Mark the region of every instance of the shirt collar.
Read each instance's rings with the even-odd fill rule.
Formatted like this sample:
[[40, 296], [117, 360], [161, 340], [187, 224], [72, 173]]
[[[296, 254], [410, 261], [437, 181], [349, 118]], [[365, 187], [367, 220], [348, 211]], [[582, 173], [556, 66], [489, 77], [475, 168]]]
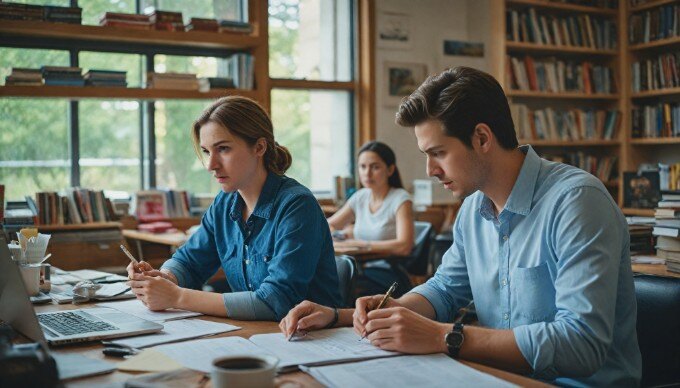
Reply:
[[[526, 216], [530, 212], [535, 188], [541, 165], [541, 159], [529, 144], [518, 147], [526, 156], [520, 171], [504, 209], [510, 212]], [[482, 216], [487, 219], [495, 219], [493, 207], [493, 202], [484, 194], [479, 211]]]
[[[269, 171], [267, 177], [263, 186], [255, 208], [252, 215], [265, 219], [269, 219], [271, 215], [271, 211], [278, 191], [282, 182], [283, 177]], [[241, 217], [244, 204], [245, 204], [238, 191], [235, 193], [233, 201], [231, 205], [229, 214], [231, 219], [235, 221]]]

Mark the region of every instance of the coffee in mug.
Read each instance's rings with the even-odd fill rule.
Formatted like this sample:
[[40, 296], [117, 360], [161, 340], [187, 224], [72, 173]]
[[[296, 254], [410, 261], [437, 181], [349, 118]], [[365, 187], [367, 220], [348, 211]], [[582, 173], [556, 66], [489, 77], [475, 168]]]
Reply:
[[237, 388], [254, 387], [273, 388], [278, 361], [277, 357], [269, 356], [234, 355], [234, 356], [221, 357], [214, 360], [211, 374], [212, 384], [213, 388]]

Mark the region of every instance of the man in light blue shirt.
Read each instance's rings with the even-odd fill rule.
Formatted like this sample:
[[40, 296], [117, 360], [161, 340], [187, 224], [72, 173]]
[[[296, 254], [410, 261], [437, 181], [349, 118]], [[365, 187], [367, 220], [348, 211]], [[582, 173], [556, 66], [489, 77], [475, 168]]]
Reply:
[[[625, 218], [604, 186], [597, 178], [577, 168], [541, 159], [529, 145], [519, 147], [506, 98], [499, 84], [490, 75], [474, 69], [459, 67], [430, 78], [401, 104], [397, 117], [398, 125], [414, 127], [419, 149], [427, 155], [427, 174], [436, 178], [457, 197], [465, 198], [453, 228], [454, 241], [433, 278], [397, 300], [390, 300], [385, 309], [375, 310], [381, 295], [359, 299], [353, 312], [340, 311], [338, 322], [348, 324], [348, 320], [375, 345], [385, 349], [411, 353], [447, 352], [453, 356], [525, 374], [561, 385], [610, 386], [637, 386], [641, 376], [641, 360], [636, 334], [636, 305], [629, 252], [629, 237]], [[451, 324], [458, 310], [467, 305], [473, 299], [480, 325]], [[301, 321], [315, 309], [307, 303], [295, 308], [282, 323], [282, 328]]]

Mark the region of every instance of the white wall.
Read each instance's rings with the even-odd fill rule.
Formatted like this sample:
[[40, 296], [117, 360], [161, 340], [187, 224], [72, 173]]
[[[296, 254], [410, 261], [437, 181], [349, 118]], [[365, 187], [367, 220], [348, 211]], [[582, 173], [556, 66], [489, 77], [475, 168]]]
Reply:
[[[397, 106], [386, 106], [384, 97], [387, 87], [384, 71], [384, 62], [398, 62], [423, 63], [427, 65], [428, 75], [437, 74], [446, 68], [462, 65], [478, 68], [486, 71], [488, 67], [487, 59], [488, 41], [490, 25], [488, 18], [488, 2], [496, 0], [376, 0], [376, 20], [384, 12], [393, 12], [411, 15], [410, 32], [413, 41], [409, 49], [393, 49], [381, 48], [378, 42], [376, 28], [376, 51], [375, 55], [376, 77], [376, 134], [377, 140], [384, 142], [394, 149], [397, 156], [397, 162], [406, 188], [411, 191], [413, 179], [427, 178], [425, 171], [425, 157], [419, 152], [412, 129], [402, 128], [394, 123]], [[443, 39], [449, 39], [474, 42], [481, 42], [485, 44], [485, 58], [443, 56]]]

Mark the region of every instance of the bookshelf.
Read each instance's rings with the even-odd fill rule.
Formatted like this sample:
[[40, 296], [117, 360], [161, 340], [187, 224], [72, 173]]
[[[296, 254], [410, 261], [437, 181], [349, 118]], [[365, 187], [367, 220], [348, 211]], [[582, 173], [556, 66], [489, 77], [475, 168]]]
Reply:
[[23, 21], [3, 20], [0, 24], [0, 41], [6, 38], [16, 40], [45, 39], [58, 39], [63, 41], [84, 42], [91, 44], [126, 44], [134, 48], [131, 50], [142, 53], [150, 47], [174, 49], [180, 48], [191, 53], [191, 48], [202, 49], [213, 49], [247, 53], [256, 58], [254, 68], [255, 88], [251, 90], [237, 89], [220, 89], [203, 92], [182, 90], [108, 87], [28, 86], [0, 86], [0, 97], [35, 97], [79, 99], [98, 98], [152, 100], [165, 99], [213, 99], [229, 95], [242, 95], [257, 100], [269, 111], [270, 94], [268, 60], [267, 11], [266, 3], [258, 1], [250, 1], [248, 13], [253, 30], [248, 34], [221, 32], [217, 33], [198, 31], [179, 32], [154, 30], [139, 30], [124, 28], [36, 21]]
[[[491, 67], [493, 73], [502, 85], [511, 104], [523, 104], [537, 110], [548, 108], [556, 110], [583, 109], [591, 108], [595, 109], [616, 110], [620, 111], [620, 124], [613, 139], [598, 139], [590, 138], [574, 140], [530, 139], [520, 139], [521, 144], [532, 144], [539, 154], [550, 154], [556, 152], [582, 152], [599, 156], [614, 157], [618, 160], [616, 174], [603, 182], [627, 215], [653, 216], [653, 209], [623, 208], [623, 171], [636, 171], [640, 163], [680, 163], [680, 137], [652, 138], [633, 138], [633, 106], [680, 102], [680, 87], [635, 91], [632, 86], [633, 63], [644, 59], [655, 58], [660, 55], [680, 51], [680, 36], [671, 36], [642, 43], [633, 43], [629, 40], [630, 20], [635, 13], [653, 12], [658, 7], [680, 4], [680, 0], [652, 0], [632, 8], [630, 0], [615, 0], [611, 9], [542, 0], [507, 0], [490, 3], [491, 15], [502, 23], [493, 26], [489, 56], [494, 63]], [[508, 68], [513, 69], [508, 58], [527, 56], [537, 59], [553, 58], [558, 61], [587, 61], [612, 68], [616, 89], [608, 93], [586, 93], [575, 91], [548, 92], [533, 90], [514, 90], [513, 79], [507, 76]], [[529, 14], [529, 8], [539, 18], [544, 15], [547, 20], [585, 17], [609, 20], [616, 24], [616, 46], [603, 48], [572, 46], [551, 41], [537, 42], [533, 39], [515, 39], [518, 35], [513, 28], [521, 17], [513, 19], [512, 11]], [[518, 134], [522, 133], [518, 127]]]

